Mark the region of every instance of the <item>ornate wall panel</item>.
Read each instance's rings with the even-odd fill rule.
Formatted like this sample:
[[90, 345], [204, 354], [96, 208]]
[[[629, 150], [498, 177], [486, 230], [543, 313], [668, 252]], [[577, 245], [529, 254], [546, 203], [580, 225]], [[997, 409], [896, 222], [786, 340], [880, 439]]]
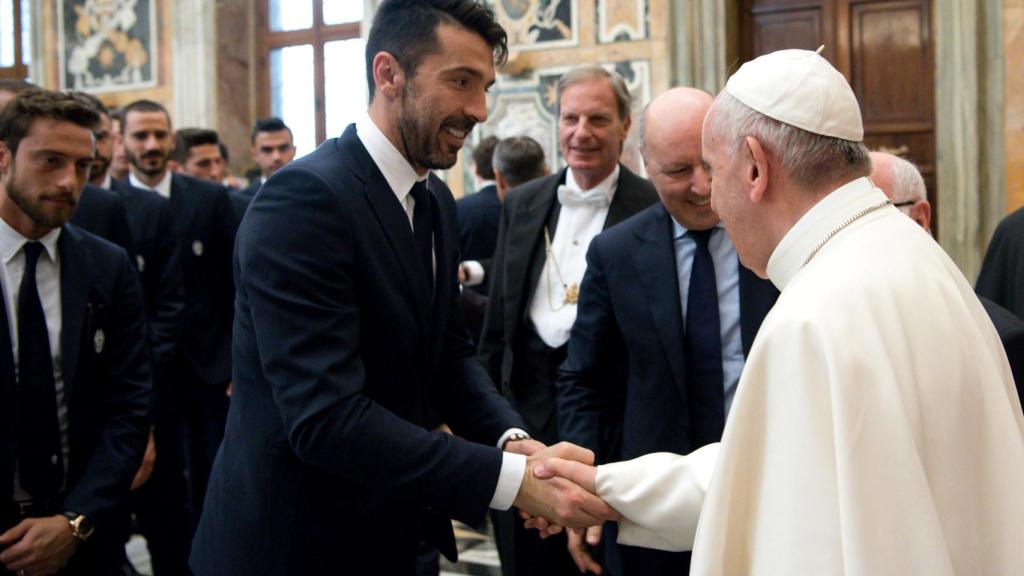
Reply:
[[511, 50], [542, 50], [558, 47], [578, 45], [578, 0], [488, 0], [488, 4], [492, 7], [509, 36], [509, 42]]
[[610, 43], [622, 41], [643, 40], [649, 37], [648, 23], [648, 4], [646, 0], [597, 0], [598, 30], [598, 40], [602, 43]]

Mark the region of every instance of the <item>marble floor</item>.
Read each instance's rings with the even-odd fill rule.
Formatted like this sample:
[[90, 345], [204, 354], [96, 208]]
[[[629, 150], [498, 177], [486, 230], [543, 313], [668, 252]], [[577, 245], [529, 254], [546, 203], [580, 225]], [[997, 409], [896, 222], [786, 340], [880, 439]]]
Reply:
[[[485, 531], [477, 531], [458, 522], [453, 522], [459, 554], [459, 563], [452, 563], [441, 557], [440, 576], [466, 575], [483, 576], [500, 576], [501, 572], [498, 554], [489, 526]], [[126, 545], [127, 556], [138, 572], [145, 576], [152, 576], [150, 562], [145, 540], [141, 535], [134, 535]]]

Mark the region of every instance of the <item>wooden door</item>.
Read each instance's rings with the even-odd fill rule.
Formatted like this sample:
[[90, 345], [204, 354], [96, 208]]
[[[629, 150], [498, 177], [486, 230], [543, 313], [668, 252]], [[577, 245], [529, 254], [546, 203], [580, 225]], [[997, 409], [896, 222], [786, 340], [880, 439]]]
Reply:
[[934, 61], [931, 31], [931, 0], [740, 0], [740, 63], [773, 51], [786, 48], [816, 49], [825, 46], [823, 54], [849, 81], [861, 106], [866, 144], [871, 150], [882, 150], [903, 156], [916, 164], [924, 176], [933, 210], [933, 234], [937, 222], [934, 102]]

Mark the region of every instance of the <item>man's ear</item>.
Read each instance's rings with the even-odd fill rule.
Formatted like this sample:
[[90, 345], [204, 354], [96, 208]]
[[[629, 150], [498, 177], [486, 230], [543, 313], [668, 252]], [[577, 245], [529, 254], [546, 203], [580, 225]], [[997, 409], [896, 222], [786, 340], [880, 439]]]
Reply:
[[392, 54], [383, 51], [376, 54], [372, 63], [376, 94], [380, 94], [389, 100], [394, 100], [402, 93], [406, 79], [404, 72], [399, 62]]
[[748, 164], [744, 175], [749, 196], [752, 202], [759, 202], [764, 198], [767, 188], [769, 173], [769, 168], [767, 156], [761, 144], [756, 138], [749, 136], [745, 138], [745, 145], [749, 153]]
[[5, 142], [0, 141], [0, 174], [6, 173], [9, 168], [13, 165], [14, 157], [11, 153]]

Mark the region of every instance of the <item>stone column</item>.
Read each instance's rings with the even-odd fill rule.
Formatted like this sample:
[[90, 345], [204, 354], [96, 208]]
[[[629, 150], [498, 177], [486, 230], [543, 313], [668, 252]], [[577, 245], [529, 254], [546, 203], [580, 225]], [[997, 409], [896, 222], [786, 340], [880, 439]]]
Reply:
[[672, 78], [672, 86], [690, 86], [704, 89], [714, 94], [723, 87], [727, 78], [726, 61], [727, 40], [726, 35], [727, 15], [723, 0], [671, 0], [669, 7], [672, 24], [671, 28]]
[[933, 7], [936, 65], [936, 138], [939, 228], [939, 241], [972, 284], [979, 269], [985, 246], [1005, 210], [1005, 174], [1003, 168], [1003, 58], [1001, 0], [935, 0]]
[[172, 70], [173, 86], [173, 115], [174, 127], [217, 127], [217, 82], [216, 3], [205, 0], [175, 0], [173, 4], [172, 32], [173, 66]]

